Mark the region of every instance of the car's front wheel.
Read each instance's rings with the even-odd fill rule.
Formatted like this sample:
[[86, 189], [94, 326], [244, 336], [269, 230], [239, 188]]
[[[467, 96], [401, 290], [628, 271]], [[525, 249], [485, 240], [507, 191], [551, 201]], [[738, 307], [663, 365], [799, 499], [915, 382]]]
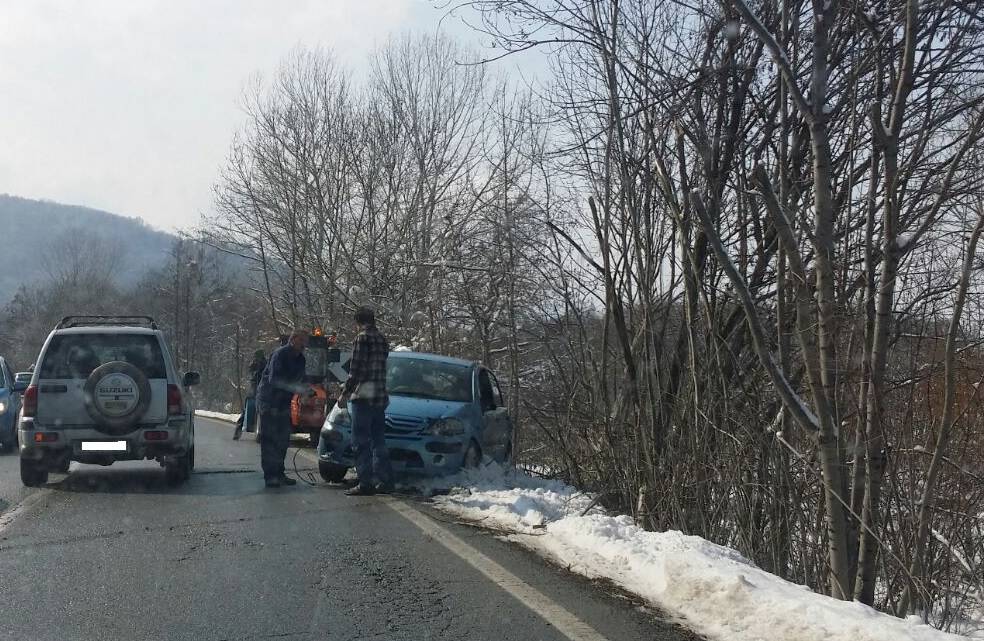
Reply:
[[478, 468], [482, 459], [481, 451], [478, 445], [473, 441], [471, 441], [468, 448], [465, 453], [463, 461], [462, 467], [466, 469], [471, 469]]
[[347, 475], [348, 469], [346, 466], [339, 465], [322, 461], [319, 461], [319, 472], [321, 476], [326, 482], [333, 483], [342, 483]]
[[20, 474], [23, 485], [30, 487], [38, 487], [45, 484], [48, 479], [48, 469], [40, 462], [22, 458], [20, 460]]
[[9, 438], [0, 438], [0, 453], [4, 453], [16, 450], [17, 449], [18, 441], [17, 427], [15, 422]]

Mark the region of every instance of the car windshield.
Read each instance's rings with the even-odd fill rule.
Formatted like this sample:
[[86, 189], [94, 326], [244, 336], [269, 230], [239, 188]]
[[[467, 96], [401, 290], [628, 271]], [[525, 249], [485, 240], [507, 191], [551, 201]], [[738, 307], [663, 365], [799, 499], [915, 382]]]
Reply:
[[46, 351], [39, 375], [40, 379], [85, 379], [98, 367], [109, 362], [122, 361], [133, 365], [151, 379], [167, 378], [163, 357], [157, 338], [152, 335], [108, 334], [63, 334], [54, 336]]
[[412, 397], [455, 402], [469, 402], [473, 401], [472, 368], [467, 365], [415, 358], [390, 358], [387, 365], [387, 388], [390, 395]]

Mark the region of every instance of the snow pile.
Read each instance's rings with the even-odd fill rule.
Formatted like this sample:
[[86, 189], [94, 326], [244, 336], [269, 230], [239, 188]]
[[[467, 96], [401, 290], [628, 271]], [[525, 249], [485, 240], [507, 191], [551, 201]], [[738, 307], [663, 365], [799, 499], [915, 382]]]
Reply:
[[580, 514], [592, 506], [592, 497], [574, 490], [562, 482], [534, 478], [514, 469], [492, 464], [488, 464], [475, 470], [466, 470], [455, 476], [427, 480], [416, 484], [416, 489], [426, 494], [450, 493], [434, 499], [438, 507], [468, 520], [481, 521], [486, 525], [507, 530], [513, 533], [539, 533], [547, 524], [564, 518], [571, 514]]
[[629, 516], [611, 516], [592, 504], [591, 497], [559, 482], [535, 479], [510, 469], [489, 465], [479, 470], [429, 482], [426, 489], [451, 491], [433, 500], [439, 508], [458, 517], [510, 533], [505, 537], [532, 549], [586, 577], [606, 579], [642, 597], [707, 638], [731, 641], [938, 641], [963, 639], [912, 621], [901, 620], [858, 603], [837, 601], [765, 572], [733, 550], [678, 532], [648, 532], [636, 526]]
[[200, 417], [235, 423], [239, 419], [239, 414], [231, 414], [200, 410], [196, 410], [195, 414]]
[[410, 352], [414, 351], [410, 347], [403, 345], [398, 345], [391, 350], [394, 352]]

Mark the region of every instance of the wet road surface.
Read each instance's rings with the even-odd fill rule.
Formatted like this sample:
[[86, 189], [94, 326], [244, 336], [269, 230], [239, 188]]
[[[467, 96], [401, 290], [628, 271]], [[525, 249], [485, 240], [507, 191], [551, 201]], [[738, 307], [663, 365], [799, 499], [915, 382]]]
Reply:
[[[655, 614], [605, 588], [580, 579], [478, 529], [462, 526], [431, 510], [424, 499], [409, 497], [346, 498], [342, 486], [304, 484], [275, 490], [264, 489], [259, 467], [259, 448], [253, 440], [231, 441], [231, 425], [198, 417], [196, 421], [196, 471], [189, 483], [173, 489], [164, 483], [163, 470], [154, 462], [133, 462], [104, 467], [73, 464], [69, 475], [52, 474], [46, 487], [32, 491], [20, 486], [17, 454], [0, 455], [0, 639], [37, 640], [100, 639], [250, 640], [254, 639], [421, 640], [434, 639], [680, 641], [695, 638], [658, 619]], [[295, 458], [302, 477], [316, 477], [309, 450]], [[296, 450], [292, 448], [287, 460], [290, 476]]]

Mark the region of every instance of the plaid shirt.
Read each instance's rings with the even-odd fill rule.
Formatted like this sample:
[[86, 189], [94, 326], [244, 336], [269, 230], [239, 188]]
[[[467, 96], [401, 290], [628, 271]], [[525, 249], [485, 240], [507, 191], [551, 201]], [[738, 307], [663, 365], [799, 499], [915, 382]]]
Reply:
[[374, 324], [364, 330], [356, 337], [349, 367], [349, 375], [343, 391], [354, 400], [363, 401], [376, 406], [389, 404], [386, 386], [386, 367], [389, 350], [389, 345], [387, 340]]

